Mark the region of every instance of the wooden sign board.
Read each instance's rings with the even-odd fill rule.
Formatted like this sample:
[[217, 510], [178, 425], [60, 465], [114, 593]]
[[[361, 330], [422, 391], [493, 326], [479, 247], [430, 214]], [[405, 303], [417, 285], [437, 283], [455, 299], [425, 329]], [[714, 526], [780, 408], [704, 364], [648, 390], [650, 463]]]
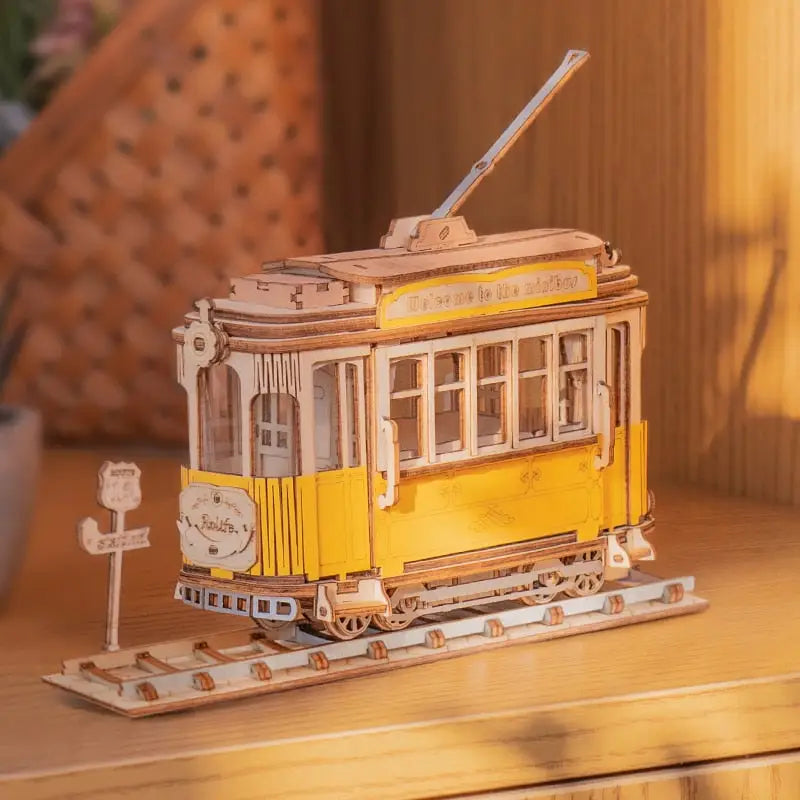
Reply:
[[141, 477], [141, 469], [133, 463], [106, 461], [101, 467], [98, 474], [98, 501], [101, 506], [113, 512], [125, 512], [133, 510], [139, 507], [142, 498], [140, 481]]
[[502, 312], [589, 299], [597, 297], [597, 281], [595, 268], [578, 261], [561, 261], [517, 266], [490, 273], [451, 275], [422, 281], [408, 285], [387, 294], [381, 298], [378, 314], [379, 327], [386, 329], [494, 314]]
[[118, 532], [104, 533], [100, 532], [97, 522], [90, 518], [82, 520], [78, 526], [79, 542], [82, 549], [93, 555], [98, 555], [144, 548], [149, 547], [149, 527], [144, 527]]

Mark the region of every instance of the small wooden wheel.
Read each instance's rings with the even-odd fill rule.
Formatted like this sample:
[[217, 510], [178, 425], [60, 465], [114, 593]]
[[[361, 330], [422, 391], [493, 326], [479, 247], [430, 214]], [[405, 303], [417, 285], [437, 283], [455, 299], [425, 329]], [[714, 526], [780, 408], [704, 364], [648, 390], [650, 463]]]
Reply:
[[340, 615], [335, 617], [331, 622], [323, 622], [323, 629], [331, 637], [342, 640], [348, 640], [358, 637], [366, 631], [372, 619], [372, 615], [356, 616], [350, 616]]
[[[581, 573], [575, 576], [575, 583], [573, 588], [565, 590], [566, 594], [571, 597], [576, 597], [592, 595], [599, 591], [605, 581], [602, 572], [598, 573]], [[581, 553], [575, 557], [574, 563], [598, 561], [602, 564], [603, 554], [603, 550], [589, 550]]]
[[[373, 615], [373, 621], [375, 626], [381, 630], [389, 632], [406, 628], [413, 622], [413, 618], [402, 621], [397, 620], [393, 615]], [[418, 597], [409, 597], [407, 596], [400, 599], [396, 605], [393, 605], [392, 611], [398, 614], [404, 614], [411, 613], [417, 609], [418, 605]]]
[[539, 576], [533, 588], [539, 590], [536, 595], [528, 595], [520, 598], [523, 603], [527, 605], [531, 605], [544, 604], [550, 602], [560, 591], [559, 586], [561, 580], [557, 572], [550, 572]]

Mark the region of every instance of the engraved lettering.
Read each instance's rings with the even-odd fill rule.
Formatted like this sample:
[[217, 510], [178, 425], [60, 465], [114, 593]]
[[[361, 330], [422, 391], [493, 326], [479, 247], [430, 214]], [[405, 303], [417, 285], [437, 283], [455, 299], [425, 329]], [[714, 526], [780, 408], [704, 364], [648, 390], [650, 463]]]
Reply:
[[561, 302], [595, 296], [595, 286], [588, 273], [577, 266], [559, 266], [555, 264], [551, 267], [540, 268], [533, 272], [525, 270], [514, 272], [515, 268], [498, 273], [487, 275], [479, 281], [456, 277], [450, 282], [414, 291], [387, 302], [384, 318], [391, 320], [457, 311], [469, 316], [470, 311], [479, 311], [483, 307], [496, 305], [500, 311], [506, 303], [512, 308], [523, 308], [545, 305], [549, 302]]

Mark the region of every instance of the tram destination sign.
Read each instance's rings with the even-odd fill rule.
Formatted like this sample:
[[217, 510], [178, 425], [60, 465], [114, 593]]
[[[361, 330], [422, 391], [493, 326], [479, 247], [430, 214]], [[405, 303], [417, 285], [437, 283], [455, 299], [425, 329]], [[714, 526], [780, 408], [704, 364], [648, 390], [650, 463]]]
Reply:
[[380, 328], [395, 328], [485, 315], [589, 299], [598, 296], [595, 268], [578, 261], [560, 261], [517, 266], [490, 273], [471, 273], [433, 278], [404, 286], [383, 296], [379, 304], [378, 323]]

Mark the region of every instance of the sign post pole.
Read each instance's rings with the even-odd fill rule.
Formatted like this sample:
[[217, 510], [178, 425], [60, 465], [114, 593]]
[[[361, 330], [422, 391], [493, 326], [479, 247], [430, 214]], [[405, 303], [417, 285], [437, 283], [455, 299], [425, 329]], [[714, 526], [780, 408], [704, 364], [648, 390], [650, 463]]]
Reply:
[[[123, 554], [123, 550], [115, 550], [110, 554], [109, 563], [109, 590], [106, 629], [106, 640], [105, 649], [109, 651], [115, 651], [119, 649], [119, 642], [118, 638]], [[112, 526], [116, 535], [124, 532], [124, 512], [112, 512]]]
[[104, 462], [98, 474], [98, 503], [111, 512], [112, 533], [101, 533], [97, 521], [92, 518], [84, 518], [78, 524], [78, 537], [81, 548], [93, 555], [110, 555], [105, 649], [109, 651], [119, 650], [119, 625], [123, 551], [149, 547], [149, 527], [125, 530], [125, 513], [138, 507], [141, 501], [140, 470], [134, 463]]

